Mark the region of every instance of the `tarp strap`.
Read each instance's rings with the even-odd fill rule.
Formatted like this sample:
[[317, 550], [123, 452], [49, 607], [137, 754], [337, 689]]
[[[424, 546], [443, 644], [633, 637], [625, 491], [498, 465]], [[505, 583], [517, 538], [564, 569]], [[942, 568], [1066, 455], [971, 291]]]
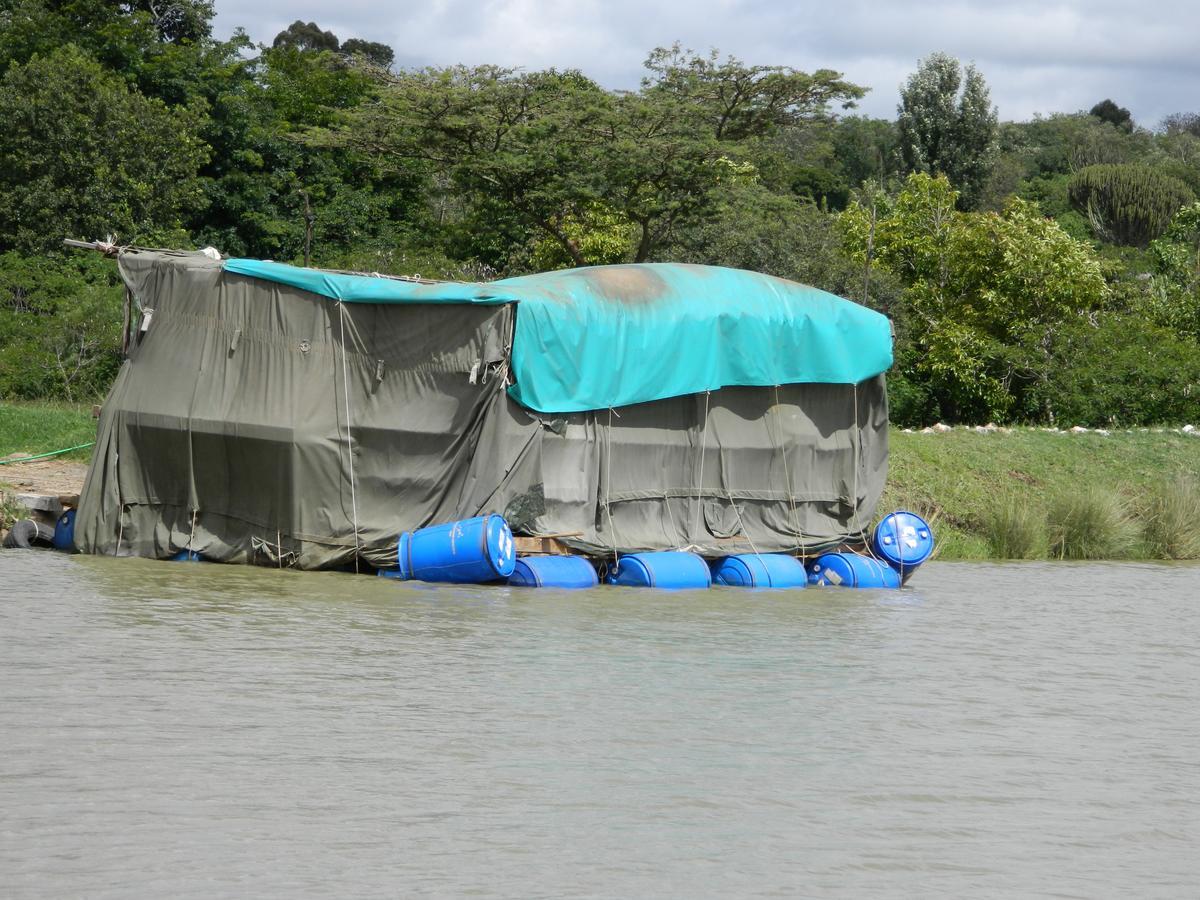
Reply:
[[798, 540], [792, 549], [799, 549], [801, 557], [807, 556], [803, 532], [798, 523], [797, 510], [791, 472], [788, 462], [782, 431], [781, 403], [778, 384], [774, 386], [775, 402], [769, 418], [774, 420], [774, 427], [768, 422], [768, 432], [779, 457], [784, 472], [790, 511], [789, 526]]
[[348, 458], [352, 507], [352, 516], [355, 544], [355, 573], [359, 574], [360, 539], [356, 497], [356, 483], [351, 430], [352, 426], [345, 343], [345, 335], [347, 324], [347, 316], [344, 303], [338, 301], [338, 307], [340, 314], [340, 326], [339, 330], [342, 360], [342, 374], [344, 391], [347, 453]]
[[[709, 416], [710, 391], [705, 391], [705, 397], [702, 436], [700, 452], [700, 461], [696, 495], [696, 509], [694, 520], [693, 536], [698, 536], [700, 532], [701, 513], [702, 511], [701, 498], [703, 491], [703, 479], [705, 462]], [[688, 549], [696, 549], [693, 543]]]
[[606, 470], [605, 474], [604, 503], [605, 510], [608, 521], [608, 528], [614, 563], [614, 572], [619, 564], [619, 555], [617, 549], [617, 541], [611, 511], [610, 495], [611, 491], [612, 428], [612, 423], [614, 411], [611, 405], [608, 409], [608, 425], [605, 440], [605, 460]]

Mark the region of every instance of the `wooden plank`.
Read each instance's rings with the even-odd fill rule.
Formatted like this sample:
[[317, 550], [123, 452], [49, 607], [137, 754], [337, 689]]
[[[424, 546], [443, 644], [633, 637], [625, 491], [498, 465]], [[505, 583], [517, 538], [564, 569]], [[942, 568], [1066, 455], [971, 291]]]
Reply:
[[542, 537], [514, 536], [514, 545], [519, 555], [573, 555], [573, 551], [560, 541], [553, 537]]

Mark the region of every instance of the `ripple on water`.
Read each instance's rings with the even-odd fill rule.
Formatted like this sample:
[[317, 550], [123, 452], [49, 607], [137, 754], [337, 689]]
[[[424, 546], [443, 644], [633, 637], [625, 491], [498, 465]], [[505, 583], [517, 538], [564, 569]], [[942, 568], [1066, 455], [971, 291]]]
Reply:
[[0, 552], [0, 869], [13, 896], [114, 895], [478, 894], [514, 896], [919, 895], [1187, 896], [1200, 880], [1199, 716], [1194, 691], [1200, 680], [1200, 570], [1193, 566], [929, 564], [904, 592], [648, 592], [629, 589], [568, 592], [418, 585], [353, 576]]

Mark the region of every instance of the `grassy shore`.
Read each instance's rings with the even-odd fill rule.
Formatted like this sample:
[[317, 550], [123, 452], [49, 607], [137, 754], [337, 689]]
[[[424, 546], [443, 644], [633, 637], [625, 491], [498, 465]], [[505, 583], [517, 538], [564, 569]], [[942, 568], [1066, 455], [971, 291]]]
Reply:
[[[880, 511], [909, 507], [934, 520], [943, 558], [956, 559], [1075, 557], [1136, 558], [1189, 557], [1190, 529], [1200, 528], [1200, 508], [1193, 485], [1200, 472], [1200, 437], [1170, 429], [1073, 432], [1026, 428], [985, 432], [959, 427], [947, 432], [928, 434], [892, 430], [889, 481]], [[1155, 539], [1155, 527], [1164, 526], [1164, 503], [1170, 509], [1182, 550], [1167, 554]], [[1094, 527], [1112, 536], [1112, 546], [1093, 540], [1082, 548], [1073, 536]]]
[[[91, 414], [92, 404], [46, 403], [35, 403], [0, 401], [0, 458], [15, 453], [37, 454], [85, 444], [95, 439], [96, 423]], [[87, 462], [90, 458], [91, 448], [86, 448], [58, 457], [62, 459]], [[3, 481], [3, 468], [0, 466], [0, 481]]]
[[[959, 427], [943, 433], [917, 433], [892, 429], [889, 481], [879, 512], [906, 507], [927, 516], [935, 525], [941, 559], [965, 559], [1077, 557], [1108, 558], [1191, 558], [1200, 554], [1200, 437], [1174, 429], [1118, 430], [1110, 434], [1022, 428], [989, 431]], [[94, 439], [95, 427], [90, 405], [0, 403], [0, 457], [16, 452], [39, 453], [75, 446]], [[91, 450], [84, 449], [58, 458], [87, 461]]]

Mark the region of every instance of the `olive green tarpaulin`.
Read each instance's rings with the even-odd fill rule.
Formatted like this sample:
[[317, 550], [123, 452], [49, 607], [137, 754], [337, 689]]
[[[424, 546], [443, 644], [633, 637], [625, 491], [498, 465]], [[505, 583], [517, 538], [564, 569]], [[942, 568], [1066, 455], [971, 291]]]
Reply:
[[757, 273], [720, 267], [678, 264], [616, 265], [568, 269], [481, 284], [421, 283], [387, 278], [326, 272], [255, 260], [230, 259], [226, 271], [286, 284], [347, 303], [519, 304], [511, 354], [511, 396], [527, 408], [546, 413], [577, 412], [621, 406], [735, 386], [769, 386], [792, 383], [857, 383], [887, 370], [893, 364], [890, 322], [877, 312], [815, 288]]
[[[710, 556], [736, 552], [812, 552], [866, 528], [883, 489], [887, 454], [887, 405], [882, 374], [873, 374], [854, 383], [801, 382], [718, 386], [652, 400], [590, 409], [537, 410], [510, 395], [523, 303], [519, 278], [471, 288], [495, 294], [488, 302], [442, 302], [429, 295], [401, 303], [359, 298], [337, 301], [305, 286], [240, 273], [202, 254], [130, 251], [121, 253], [119, 267], [147, 322], [104, 405], [96, 448], [75, 527], [78, 547], [92, 553], [165, 557], [187, 548], [215, 560], [315, 568], [353, 564], [356, 557], [377, 567], [394, 565], [399, 532], [491, 511], [504, 513], [517, 533], [557, 536], [579, 550], [596, 553], [691, 547]], [[689, 332], [668, 330], [642, 351], [659, 372], [680, 348], [670, 342]], [[717, 346], [728, 319], [708, 317]]]

